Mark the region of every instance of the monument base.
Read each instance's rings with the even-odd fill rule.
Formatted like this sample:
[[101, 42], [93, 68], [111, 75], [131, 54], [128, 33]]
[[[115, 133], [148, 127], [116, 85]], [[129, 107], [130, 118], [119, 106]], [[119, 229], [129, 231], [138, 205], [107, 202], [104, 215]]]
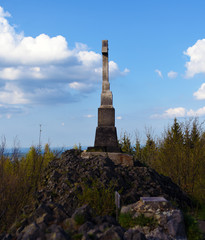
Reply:
[[115, 165], [130, 166], [134, 166], [133, 156], [132, 156], [128, 154], [123, 153], [109, 152], [87, 152], [85, 151], [81, 153], [81, 157], [87, 159], [88, 159], [95, 156], [100, 156], [109, 157]]
[[96, 132], [94, 148], [100, 149], [104, 149], [104, 151], [109, 152], [120, 152], [120, 147], [119, 149], [117, 138], [117, 134], [116, 127], [112, 126], [102, 126], [96, 128]]

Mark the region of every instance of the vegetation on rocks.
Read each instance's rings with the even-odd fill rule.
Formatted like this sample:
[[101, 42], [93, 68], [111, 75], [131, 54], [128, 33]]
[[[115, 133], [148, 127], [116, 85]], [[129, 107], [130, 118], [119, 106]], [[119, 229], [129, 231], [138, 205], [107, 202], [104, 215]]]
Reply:
[[41, 148], [32, 146], [26, 156], [20, 157], [19, 149], [15, 147], [12, 156], [6, 156], [5, 151], [6, 142], [3, 138], [0, 148], [0, 232], [7, 230], [10, 225], [14, 222], [16, 218], [20, 216], [22, 208], [33, 201], [35, 192], [36, 192], [38, 187], [42, 180], [42, 176], [46, 167], [51, 160], [55, 159], [55, 155], [50, 149], [48, 144], [45, 145], [44, 152]]
[[187, 193], [202, 206], [204, 205], [205, 201], [205, 131], [202, 124], [200, 124], [197, 118], [188, 120], [184, 122], [179, 122], [175, 117], [173, 124], [165, 130], [161, 138], [155, 139], [149, 131], [148, 131], [145, 145], [140, 144], [138, 137], [133, 145], [129, 134], [125, 133], [119, 142], [123, 151], [133, 155], [135, 159], [154, 169], [159, 173], [169, 177]]
[[107, 215], [113, 216], [115, 213], [115, 205], [114, 186], [113, 182], [110, 182], [107, 187], [98, 179], [92, 179], [90, 184], [89, 185], [84, 182], [81, 184], [82, 190], [82, 192], [77, 195], [77, 196], [79, 200], [79, 205], [88, 204], [95, 210], [95, 214], [98, 215], [102, 216]]
[[[176, 204], [179, 208], [195, 205], [189, 196], [195, 199], [202, 207], [204, 202], [205, 166], [205, 133], [196, 118], [181, 124], [175, 119], [173, 125], [167, 129], [161, 139], [155, 140], [149, 132], [146, 143], [143, 147], [137, 137], [134, 146], [128, 133], [124, 134], [120, 141], [122, 150], [133, 155], [135, 160], [134, 166], [124, 167], [120, 165], [115, 165], [109, 158], [101, 156], [94, 156], [89, 159], [84, 159], [80, 156], [81, 146], [65, 152], [58, 159], [55, 153], [51, 151], [47, 144], [44, 149], [32, 147], [26, 156], [20, 158], [17, 147], [11, 157], [5, 155], [5, 144], [3, 140], [0, 150], [0, 239], [27, 239], [32, 238], [53, 239], [54, 235], [61, 239], [81, 239], [87, 237], [95, 239], [108, 239], [108, 235], [118, 239], [132, 239], [141, 234], [142, 239], [146, 239], [144, 233], [129, 228], [138, 225], [152, 228], [157, 223], [151, 218], [143, 215], [133, 218], [127, 215], [121, 215], [118, 223], [113, 217], [115, 213], [114, 191], [120, 192], [121, 198], [121, 205], [127, 205], [137, 202], [143, 196], [163, 196], [169, 201]], [[201, 234], [198, 230], [196, 222], [187, 217], [186, 223], [188, 239], [201, 239]], [[204, 216], [199, 207], [198, 215]], [[9, 238], [5, 238], [7, 232]]]
[[137, 226], [135, 225], [143, 226], [156, 227], [157, 223], [155, 219], [152, 217], [147, 217], [142, 214], [137, 217], [133, 217], [130, 213], [121, 213], [119, 217], [119, 221], [120, 225], [126, 229], [127, 229]]

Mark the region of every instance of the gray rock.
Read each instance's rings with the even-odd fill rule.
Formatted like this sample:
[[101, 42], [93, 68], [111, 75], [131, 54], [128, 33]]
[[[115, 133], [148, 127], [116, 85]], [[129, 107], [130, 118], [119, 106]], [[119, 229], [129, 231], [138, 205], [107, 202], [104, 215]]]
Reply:
[[124, 239], [127, 240], [147, 240], [147, 239], [144, 234], [138, 231], [139, 230], [132, 229], [130, 229], [124, 233]]
[[[2, 240], [12, 240], [13, 238], [11, 234], [5, 234], [7, 235], [3, 237]], [[1, 240], [1, 235], [0, 238]]]
[[24, 228], [24, 229], [19, 235], [17, 239], [18, 240], [35, 240], [39, 237], [40, 233], [39, 230], [40, 230], [39, 226], [35, 223], [31, 223], [31, 224]]
[[173, 214], [172, 214], [171, 218], [167, 223], [167, 225], [168, 233], [172, 236], [176, 238], [178, 237], [179, 238], [186, 238], [185, 228], [184, 223], [183, 216], [180, 210], [174, 210]]
[[123, 234], [124, 236], [124, 232], [121, 227], [117, 226], [118, 227], [113, 227], [104, 232], [100, 237], [99, 240], [122, 240], [124, 239]]
[[112, 225], [119, 225], [116, 220], [116, 219], [110, 216], [98, 216], [94, 218], [93, 219], [94, 223], [98, 224], [99, 225], [106, 222], [111, 224]]
[[88, 204], [85, 204], [87, 205], [83, 205], [82, 207], [76, 209], [72, 216], [72, 220], [73, 218], [75, 222], [80, 225], [86, 222], [87, 221], [89, 221], [92, 217], [92, 210]]
[[92, 229], [94, 229], [95, 226], [94, 225], [92, 222], [86, 221], [88, 222], [86, 222], [82, 225], [80, 227], [78, 231], [80, 233], [84, 234], [88, 232]]
[[47, 240], [70, 240], [70, 236], [59, 226], [55, 224], [52, 224], [47, 230], [48, 233], [45, 235], [46, 239]]
[[134, 204], [136, 203], [125, 206], [122, 206], [121, 211], [121, 213], [128, 213], [132, 211], [132, 208], [136, 205]]

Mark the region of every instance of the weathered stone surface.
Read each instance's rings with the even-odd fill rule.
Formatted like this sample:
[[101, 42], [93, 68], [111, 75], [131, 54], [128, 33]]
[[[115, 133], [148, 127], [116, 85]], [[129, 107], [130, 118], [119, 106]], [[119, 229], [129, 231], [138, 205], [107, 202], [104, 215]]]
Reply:
[[82, 225], [80, 227], [78, 231], [80, 233], [85, 234], [90, 231], [90, 230], [95, 228], [94, 224], [92, 222], [88, 221], [86, 222]]
[[186, 240], [185, 226], [184, 225], [183, 216], [180, 210], [172, 206], [170, 202], [165, 199], [161, 197], [157, 197], [149, 198], [142, 197], [141, 200], [131, 205], [125, 206], [121, 208], [121, 213], [130, 213], [133, 218], [135, 218], [141, 215], [152, 218], [157, 222], [157, 226], [135, 226], [134, 229], [137, 230], [145, 235], [147, 239], [168, 240], [173, 240], [177, 239]]
[[103, 77], [102, 86], [101, 101], [101, 105], [99, 109], [98, 107], [98, 126], [96, 129], [95, 141], [93, 151], [94, 151], [96, 147], [102, 147], [107, 152], [120, 152], [120, 149], [118, 145], [117, 136], [117, 132], [115, 126], [115, 110], [113, 107], [113, 98], [112, 93], [110, 90], [109, 78], [108, 59], [108, 41], [103, 39], [102, 44], [102, 56], [103, 64], [102, 73]]
[[131, 155], [122, 153], [108, 152], [88, 152], [84, 151], [86, 152], [82, 152], [81, 157], [87, 159], [89, 159], [95, 156], [101, 156], [108, 157], [112, 160], [115, 165], [130, 166], [134, 166], [134, 164], [133, 157]]
[[168, 232], [171, 236], [175, 237], [177, 236], [178, 238], [182, 238], [186, 236], [184, 223], [183, 216], [180, 210], [175, 210], [171, 213], [173, 214], [167, 219], [169, 219], [167, 223], [167, 226]]
[[115, 126], [115, 109], [113, 107], [111, 108], [100, 107], [102, 108], [98, 108], [98, 127], [105, 127], [109, 126], [110, 127]]
[[72, 220], [73, 219], [76, 221], [77, 218], [81, 218], [81, 221], [83, 221], [83, 223], [90, 220], [91, 219], [93, 214], [91, 208], [90, 209], [89, 205], [85, 204], [87, 205], [83, 205], [82, 207], [76, 209], [72, 216]]
[[121, 227], [113, 227], [109, 229], [102, 234], [99, 238], [99, 240], [123, 240], [124, 238], [123, 239], [124, 232]]
[[139, 231], [135, 229], [129, 229], [129, 230], [125, 232], [124, 237], [125, 240], [145, 240], [147, 239], [144, 234]]
[[[13, 239], [57, 239], [72, 239], [74, 235], [82, 233], [82, 239], [99, 239], [100, 237], [112, 235], [120, 239], [125, 231], [113, 217], [109, 216], [92, 216], [92, 209], [87, 206], [79, 207], [79, 200], [76, 196], [82, 192], [81, 183], [90, 184], [91, 179], [100, 180], [105, 187], [109, 186], [110, 181], [114, 182], [113, 191], [118, 191], [122, 188], [121, 197], [121, 204], [125, 205], [132, 204], [127, 207], [122, 207], [122, 211], [127, 212], [130, 208], [135, 215], [137, 209], [145, 214], [155, 215], [159, 228], [153, 230], [146, 227], [136, 227], [136, 230], [151, 236], [164, 236], [168, 234], [170, 240], [175, 239], [168, 232], [168, 230], [164, 231], [164, 226], [170, 221], [169, 231], [179, 233], [176, 226], [172, 222], [170, 217], [175, 209], [169, 206], [169, 202], [157, 201], [151, 201], [148, 205], [139, 200], [141, 196], [163, 196], [168, 200], [173, 200], [182, 205], [190, 205], [190, 200], [171, 179], [160, 175], [150, 168], [144, 167], [137, 161], [134, 166], [129, 166], [115, 165], [111, 159], [107, 156], [93, 156], [88, 159], [80, 158], [79, 151], [71, 150], [63, 153], [61, 159], [55, 160], [49, 163], [47, 170], [45, 172], [45, 176], [42, 181], [42, 187], [36, 194], [36, 201], [34, 206], [26, 207], [26, 213], [25, 218], [15, 224], [9, 232]], [[73, 218], [76, 213], [85, 213], [85, 222], [77, 225]], [[6, 233], [0, 235], [1, 240], [6, 237]], [[57, 178], [53, 177], [56, 171], [59, 173]], [[61, 187], [66, 184], [68, 187]]]
[[140, 200], [145, 203], [149, 203], [150, 202], [154, 203], [154, 202], [158, 203], [161, 202], [165, 202], [166, 204], [167, 200], [163, 197], [141, 197]]
[[40, 234], [39, 235], [39, 230], [40, 230], [39, 226], [34, 222], [35, 223], [32, 223], [26, 227], [24, 229], [18, 237], [17, 240], [25, 240], [29, 239], [34, 240], [38, 238]]
[[[111, 91], [109, 90], [105, 90], [110, 88], [110, 86], [109, 82], [103, 82], [101, 97], [101, 106], [108, 108], [110, 107], [111, 109], [113, 105], [113, 96]], [[98, 111], [99, 113], [99, 109], [100, 109], [99, 107]]]
[[117, 136], [117, 132], [115, 127], [111, 126], [106, 126], [102, 127], [97, 127], [96, 130], [95, 143], [95, 147], [102, 147], [108, 151], [106, 152], [119, 152], [120, 150], [119, 146], [118, 145]]
[[71, 239], [65, 232], [61, 227], [61, 226], [54, 224], [52, 224], [47, 230], [48, 233], [45, 236], [47, 240], [69, 240]]

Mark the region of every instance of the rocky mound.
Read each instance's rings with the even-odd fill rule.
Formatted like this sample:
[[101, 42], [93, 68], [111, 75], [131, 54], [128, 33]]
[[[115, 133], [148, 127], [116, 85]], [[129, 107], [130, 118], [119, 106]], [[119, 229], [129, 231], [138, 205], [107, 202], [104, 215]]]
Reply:
[[[86, 221], [92, 218], [89, 224], [96, 225], [98, 230], [99, 235], [93, 233], [92, 238], [86, 234], [86, 229], [90, 227], [84, 225], [83, 229], [73, 223], [75, 219], [76, 211], [78, 212], [79, 207], [78, 193], [82, 191], [81, 182], [88, 183], [93, 179], [99, 179], [107, 187], [111, 181], [114, 183], [114, 190], [117, 191], [121, 190], [121, 205], [126, 205], [137, 202], [141, 197], [162, 196], [168, 200], [177, 203], [180, 207], [192, 204], [187, 195], [175, 184], [167, 177], [160, 175], [155, 171], [136, 162], [134, 167], [125, 167], [118, 165], [114, 165], [112, 161], [108, 158], [100, 156], [96, 156], [90, 159], [82, 159], [77, 150], [70, 150], [63, 153], [60, 159], [50, 162], [45, 174], [41, 189], [36, 194], [36, 202], [34, 207], [26, 206], [22, 211], [22, 218], [11, 227], [10, 234], [4, 234], [0, 235], [0, 239], [82, 239], [115, 239], [110, 237], [113, 233], [116, 239], [133, 239], [127, 237], [123, 228], [116, 222], [114, 218], [106, 216], [107, 217], [94, 216], [89, 213], [93, 209], [86, 207]], [[139, 233], [144, 238], [134, 238], [137, 239], [146, 239], [143, 234]]]

